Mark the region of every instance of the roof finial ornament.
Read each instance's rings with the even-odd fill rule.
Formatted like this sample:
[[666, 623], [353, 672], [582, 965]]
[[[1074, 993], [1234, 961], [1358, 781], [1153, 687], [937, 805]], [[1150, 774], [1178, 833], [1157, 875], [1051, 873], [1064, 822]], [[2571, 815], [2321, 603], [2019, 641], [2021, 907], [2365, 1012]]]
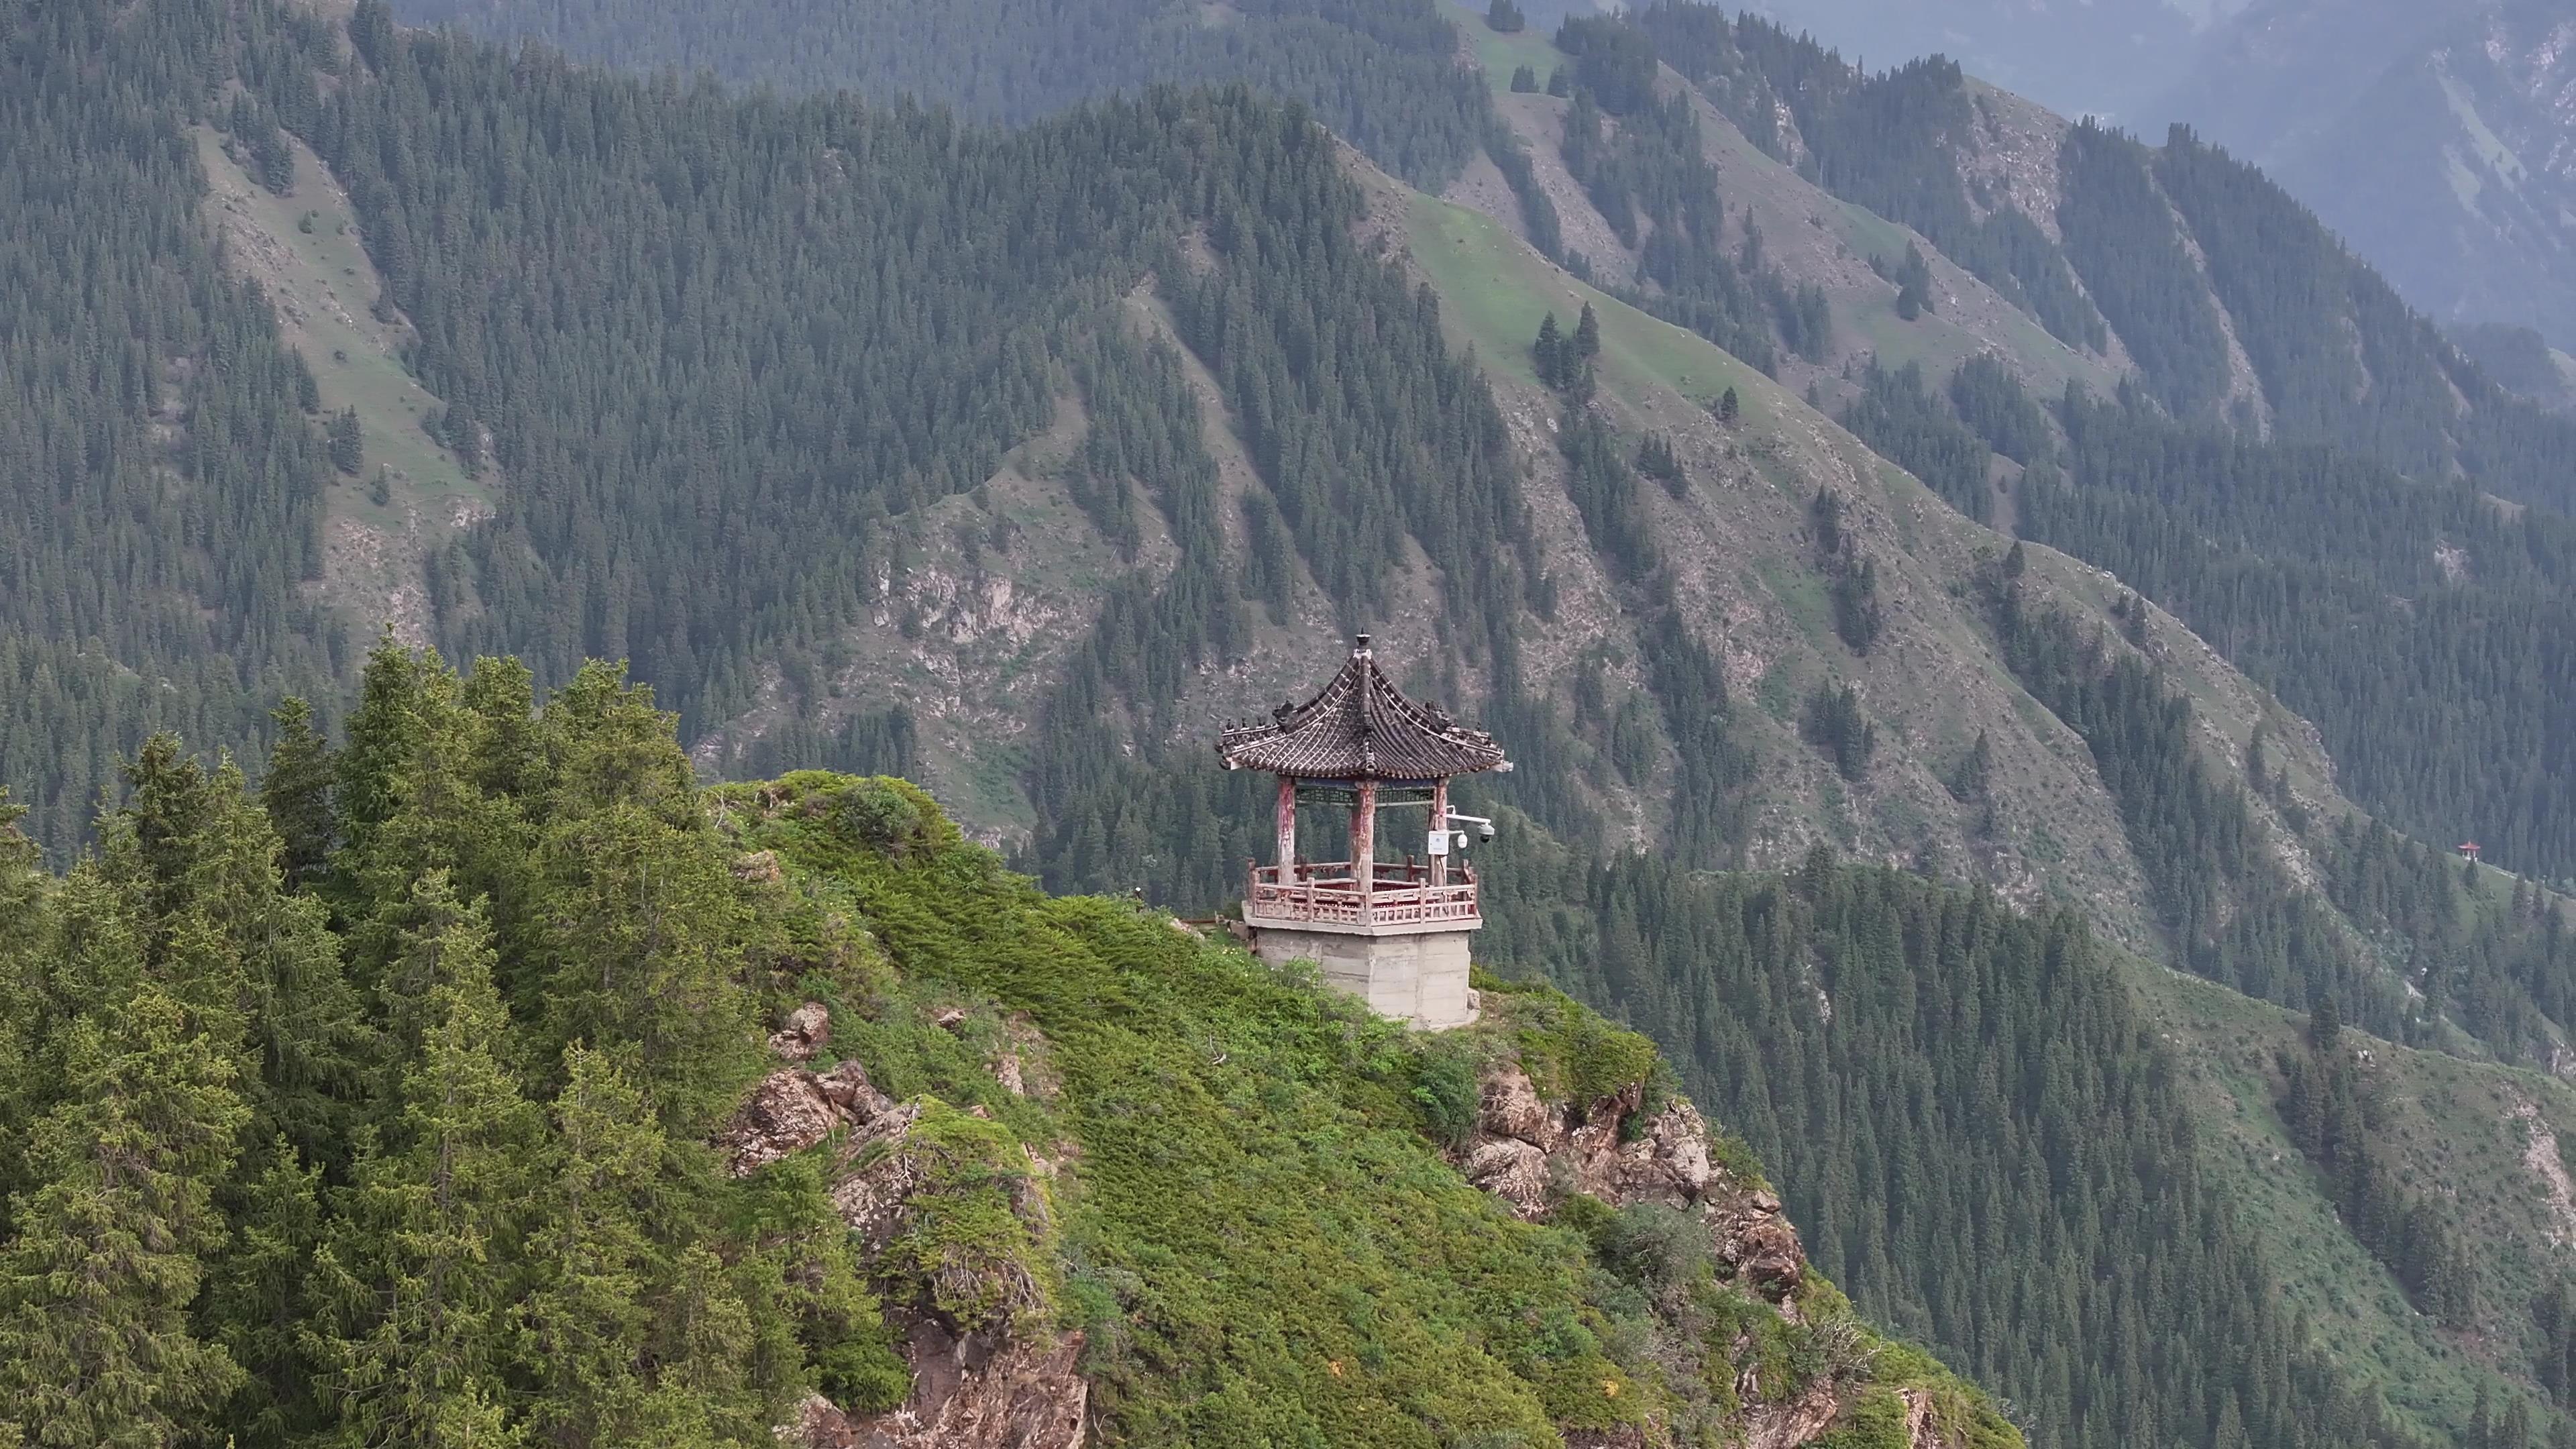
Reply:
[[1359, 633], [1354, 636], [1354, 656], [1368, 656], [1371, 652], [1371, 635], [1366, 633]]

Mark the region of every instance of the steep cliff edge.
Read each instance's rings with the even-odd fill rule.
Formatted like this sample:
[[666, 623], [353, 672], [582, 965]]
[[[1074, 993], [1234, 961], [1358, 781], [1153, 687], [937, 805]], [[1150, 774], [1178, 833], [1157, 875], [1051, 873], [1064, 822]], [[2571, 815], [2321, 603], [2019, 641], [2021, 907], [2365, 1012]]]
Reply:
[[820, 1449], [1250, 1443], [1839, 1446], [2008, 1449], [2021, 1438], [1990, 1401], [1919, 1352], [1881, 1337], [1812, 1269], [1751, 1156], [1676, 1095], [1652, 1046], [1546, 987], [1489, 980], [1480, 1024], [1442, 1036], [1405, 1032], [1319, 985], [1128, 902], [1048, 899], [960, 837], [927, 798], [901, 783], [806, 772], [767, 786], [722, 786], [710, 799], [745, 883], [811, 923], [813, 965], [774, 1014], [776, 1069], [750, 1092], [716, 1143], [733, 1173], [819, 1172], [884, 1303], [885, 1336], [905, 1370], [825, 1383], [781, 1438]]

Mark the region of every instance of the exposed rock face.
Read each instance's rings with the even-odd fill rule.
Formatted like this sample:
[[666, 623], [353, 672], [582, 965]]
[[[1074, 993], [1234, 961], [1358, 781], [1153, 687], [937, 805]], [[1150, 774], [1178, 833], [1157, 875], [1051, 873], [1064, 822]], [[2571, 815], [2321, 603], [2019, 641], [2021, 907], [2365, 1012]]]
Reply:
[[795, 1422], [778, 1429], [779, 1440], [800, 1449], [1080, 1449], [1087, 1437], [1087, 1386], [1075, 1368], [1082, 1342], [1078, 1333], [1043, 1347], [950, 1337], [935, 1321], [916, 1321], [905, 1348], [915, 1372], [913, 1393], [902, 1407], [882, 1415], [852, 1418], [821, 1395], [808, 1395]]
[[856, 1129], [845, 1154], [854, 1159], [876, 1144], [885, 1142], [889, 1148], [859, 1170], [850, 1173], [832, 1186], [831, 1195], [836, 1208], [871, 1255], [882, 1250], [901, 1226], [909, 1200], [921, 1185], [920, 1162], [914, 1155], [900, 1150], [918, 1115], [918, 1108], [907, 1106], [889, 1110]]
[[828, 1009], [820, 1002], [805, 1002], [790, 1015], [781, 1030], [769, 1036], [769, 1045], [773, 1053], [786, 1060], [797, 1062], [809, 1061], [830, 1039], [830, 1021]]
[[1745, 1195], [1735, 1206], [1715, 1205], [1710, 1213], [1720, 1258], [1732, 1264], [1739, 1274], [1776, 1302], [1795, 1292], [1806, 1262], [1795, 1231], [1780, 1214], [1780, 1200], [1764, 1190]]
[[1842, 1407], [1830, 1382], [1820, 1382], [1795, 1400], [1784, 1404], [1761, 1404], [1747, 1411], [1742, 1449], [1786, 1449], [1812, 1441], [1831, 1423]]
[[827, 1398], [818, 1393], [809, 1393], [799, 1407], [794, 1422], [776, 1427], [774, 1432], [779, 1442], [802, 1449], [860, 1449], [861, 1443], [857, 1429], [843, 1412]]
[[893, 1109], [890, 1101], [869, 1083], [864, 1071], [856, 1062], [844, 1061], [822, 1074], [796, 1069], [777, 1071], [756, 1086], [730, 1124], [717, 1136], [715, 1145], [726, 1154], [732, 1174], [738, 1178], [824, 1140], [840, 1124], [862, 1125]]
[[1646, 1201], [1698, 1212], [1709, 1228], [1718, 1258], [1775, 1303], [1795, 1292], [1806, 1260], [1776, 1196], [1717, 1167], [1710, 1158], [1707, 1124], [1693, 1105], [1676, 1100], [1639, 1124], [1630, 1141], [1620, 1140], [1641, 1108], [1642, 1089], [1635, 1086], [1587, 1105], [1546, 1103], [1523, 1072], [1513, 1067], [1490, 1074], [1483, 1085], [1477, 1133], [1458, 1158], [1468, 1180], [1508, 1202], [1526, 1220], [1544, 1216], [1563, 1193], [1585, 1193], [1617, 1207]]
[[[1085, 1442], [1088, 1386], [1075, 1369], [1082, 1337], [998, 1330], [957, 1333], [937, 1312], [910, 1313], [904, 1353], [913, 1373], [913, 1390], [903, 1408], [849, 1424], [858, 1449], [1076, 1449]], [[834, 1185], [832, 1199], [872, 1259], [902, 1231], [924, 1178], [921, 1158], [906, 1147], [920, 1110], [909, 1105], [888, 1110], [855, 1129], [843, 1159], [865, 1163]], [[940, 1268], [928, 1285], [930, 1302], [990, 1299], [999, 1322], [1021, 1323], [1044, 1294], [1017, 1261], [998, 1266]], [[1032, 1157], [1033, 1176], [1014, 1187], [1012, 1207], [1024, 1220], [1042, 1223], [1048, 1208], [1037, 1178], [1048, 1174], [1048, 1165]], [[949, 1274], [967, 1275], [975, 1281], [943, 1282]], [[983, 1281], [998, 1271], [1006, 1278], [998, 1284]]]
[[1087, 1385], [1076, 1369], [1083, 1338], [1077, 1333], [1040, 1345], [977, 1334], [955, 1339], [934, 1319], [922, 1318], [913, 1322], [904, 1351], [914, 1370], [914, 1389], [904, 1406], [887, 1414], [858, 1420], [842, 1419], [850, 1438], [807, 1440], [809, 1449], [1039, 1449], [1078, 1449], [1087, 1442]]
[[1931, 1395], [1919, 1389], [1899, 1390], [1899, 1396], [1905, 1406], [1908, 1449], [1938, 1449], [1943, 1443], [1934, 1421], [1934, 1404]]
[[[821, 1395], [811, 1395], [777, 1437], [801, 1449], [1079, 1449], [1086, 1437], [1088, 1386], [1076, 1370], [1081, 1337], [999, 1330], [959, 1333], [935, 1311], [914, 1308], [899, 1315], [914, 1386], [904, 1406], [887, 1414], [853, 1418]], [[918, 1103], [895, 1103], [872, 1085], [858, 1062], [845, 1061], [822, 1073], [790, 1068], [773, 1073], [756, 1087], [716, 1143], [738, 1177], [846, 1132], [837, 1154], [846, 1171], [830, 1189], [833, 1203], [872, 1261], [901, 1233], [926, 1176], [921, 1152], [906, 1149], [923, 1111]], [[995, 1300], [999, 1322], [1014, 1323], [1045, 1295], [1016, 1261], [999, 1270], [1015, 1276], [1002, 1284], [928, 1282], [925, 1301]], [[1024, 1220], [1042, 1224], [1049, 1210], [1041, 1181], [1054, 1175], [1056, 1165], [1031, 1154], [1031, 1175], [1012, 1190], [1012, 1207]], [[828, 1034], [828, 1017], [818, 1005], [796, 1012], [773, 1045], [793, 1036], [807, 1058]]]

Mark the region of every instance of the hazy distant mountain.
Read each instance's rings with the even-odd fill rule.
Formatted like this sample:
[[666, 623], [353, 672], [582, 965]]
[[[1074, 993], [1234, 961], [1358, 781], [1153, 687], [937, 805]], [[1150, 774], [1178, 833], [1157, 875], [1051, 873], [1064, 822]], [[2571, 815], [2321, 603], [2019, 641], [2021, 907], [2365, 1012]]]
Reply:
[[2576, 55], [2576, 4], [2566, 0], [2516, 0], [2451, 23], [2412, 48], [2330, 118], [2286, 135], [2265, 164], [2424, 309], [2444, 318], [2531, 325], [2562, 346], [2576, 336]]
[[2201, 40], [2186, 77], [2142, 107], [2141, 128], [2176, 119], [2270, 171], [2379, 267], [2417, 306], [2448, 320], [2531, 325], [2558, 342], [2576, 335], [2576, 68], [2567, 51], [2576, 34], [2576, 2], [2549, 0], [2260, 0]]
[[1981, 76], [2068, 113], [2094, 112], [2152, 141], [2176, 121], [2275, 176], [2394, 281], [2414, 304], [2445, 320], [2530, 324], [2560, 343], [2576, 336], [2576, 77], [2568, 42], [2576, 37], [2575, 0], [1846, 0], [1770, 0], [1755, 7], [1876, 67], [1939, 51]]
[[2200, 33], [2245, 7], [2247, 0], [1753, 0], [1749, 7], [1793, 28], [1803, 28], [1851, 58], [1879, 67], [1937, 51], [1958, 60], [1969, 72], [2065, 113], [2125, 117], [2131, 107], [2179, 78]]
[[2122, 120], [2142, 130], [2181, 120], [2248, 159], [2267, 165], [2309, 143], [2342, 121], [2348, 109], [2391, 68], [2419, 53], [2436, 36], [2482, 8], [2482, 0], [2255, 0], [2200, 36], [2167, 79], [2145, 94]]

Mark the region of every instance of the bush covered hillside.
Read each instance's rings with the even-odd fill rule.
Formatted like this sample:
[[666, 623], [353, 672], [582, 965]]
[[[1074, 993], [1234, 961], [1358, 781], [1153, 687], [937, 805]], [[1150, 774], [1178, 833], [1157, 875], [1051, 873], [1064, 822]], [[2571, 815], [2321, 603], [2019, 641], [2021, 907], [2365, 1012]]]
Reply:
[[811, 772], [700, 793], [667, 713], [599, 665], [536, 708], [523, 667], [487, 660], [465, 675], [389, 644], [372, 657], [344, 745], [330, 749], [290, 710], [264, 781], [158, 736], [129, 764], [96, 853], [54, 878], [13, 828], [0, 833], [0, 1176], [9, 1188], [0, 1293], [0, 1443], [700, 1444], [803, 1442], [1314, 1445], [1772, 1444], [2018, 1446], [1997, 1408], [1916, 1350], [1882, 1340], [1806, 1262], [1751, 1156], [1675, 1096], [1652, 1046], [1545, 987], [1488, 981], [1476, 1027], [1421, 1035], [1130, 900], [1047, 898], [902, 781]]

